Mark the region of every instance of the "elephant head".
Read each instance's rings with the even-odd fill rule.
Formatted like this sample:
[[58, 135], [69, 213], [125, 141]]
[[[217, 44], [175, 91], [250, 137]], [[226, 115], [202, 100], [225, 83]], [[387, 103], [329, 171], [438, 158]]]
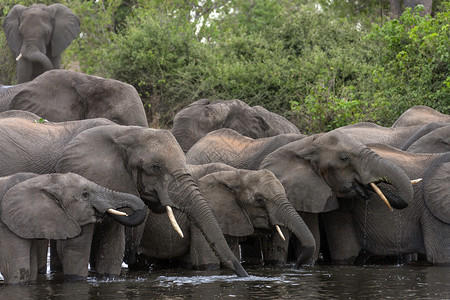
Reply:
[[28, 8], [21, 5], [15, 5], [5, 18], [3, 25], [8, 44], [17, 61], [17, 77], [19, 83], [30, 81], [38, 75], [50, 69], [59, 68], [61, 54], [77, 36], [80, 28], [80, 23], [78, 17], [68, 8], [61, 4], [55, 4], [48, 6], [41, 4], [34, 4]]
[[209, 132], [222, 128], [229, 128], [234, 130], [245, 136], [253, 138], [262, 138], [285, 133], [299, 133], [298, 129], [286, 119], [259, 106], [255, 107], [251, 107], [240, 100], [218, 100], [211, 103], [206, 99], [202, 99], [188, 105], [175, 115], [172, 132], [185, 153], [189, 148]]
[[219, 223], [224, 234], [237, 237], [251, 236], [257, 230], [277, 230], [284, 239], [279, 226], [285, 227], [295, 234], [302, 245], [301, 254], [297, 261], [298, 265], [310, 264], [315, 250], [315, 243], [313, 235], [288, 200], [283, 187], [273, 173], [268, 170], [251, 171], [247, 170], [237, 170], [233, 171], [222, 171], [209, 174], [199, 179], [198, 184]]
[[398, 190], [398, 197], [392, 197], [388, 199], [391, 206], [398, 209], [405, 208], [413, 197], [413, 190], [409, 177], [397, 165], [382, 158], [363, 144], [353, 139], [344, 133], [335, 130], [328, 133], [311, 136], [289, 144], [268, 155], [261, 165], [261, 169], [265, 168], [271, 170], [285, 187], [288, 198], [297, 211], [316, 213], [325, 212], [337, 209], [338, 205], [337, 197], [350, 199], [356, 196], [367, 198], [369, 191], [373, 189], [371, 183], [384, 182], [392, 185]]
[[56, 122], [96, 118], [105, 118], [122, 125], [132, 125], [148, 127], [145, 111], [140, 97], [135, 88], [128, 84], [116, 80], [87, 75], [73, 71], [57, 69], [46, 72], [25, 85], [10, 101], [9, 109], [23, 110], [30, 111], [48, 120]]
[[162, 213], [169, 207], [173, 207], [184, 212], [202, 232], [212, 248], [224, 264], [240, 276], [248, 276], [229, 248], [225, 240], [218, 224], [187, 168], [184, 154], [172, 134], [168, 131], [132, 126], [118, 126], [101, 126], [80, 134], [66, 147], [56, 167], [57, 172], [75, 172], [106, 187], [136, 195], [143, 199], [152, 211]]
[[[76, 174], [67, 173], [65, 174], [52, 174], [29, 176], [30, 178], [11, 187], [4, 195], [1, 202], [1, 219], [13, 233], [25, 239], [66, 239], [78, 236], [81, 232], [81, 227], [90, 223], [94, 223], [104, 214], [109, 214], [122, 224], [129, 226], [137, 226], [145, 220], [146, 212], [145, 204], [137, 197], [129, 194], [112, 191], [96, 184]], [[132, 216], [127, 216], [122, 212], [116, 210], [126, 207], [131, 208], [134, 212]]]

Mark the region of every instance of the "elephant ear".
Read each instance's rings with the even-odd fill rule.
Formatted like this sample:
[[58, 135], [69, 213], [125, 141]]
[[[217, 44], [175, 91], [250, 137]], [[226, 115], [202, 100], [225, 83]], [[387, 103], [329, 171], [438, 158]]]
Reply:
[[16, 57], [20, 52], [23, 40], [21, 34], [19, 33], [20, 17], [23, 11], [27, 9], [27, 7], [20, 5], [15, 5], [8, 14], [5, 18], [3, 25], [3, 27], [8, 44], [10, 48], [14, 53]]
[[232, 105], [225, 121], [223, 127], [229, 128], [234, 130], [245, 136], [256, 139], [261, 138], [268, 137], [267, 131], [270, 129], [270, 126], [263, 117], [262, 117], [254, 110], [246, 104], [238, 100], [231, 100], [236, 102]]
[[311, 136], [303, 139], [286, 145], [280, 148], [267, 156], [260, 166], [260, 169], [267, 169], [271, 170], [285, 188], [286, 194], [289, 201], [297, 211], [315, 213], [328, 212], [336, 209], [340, 206], [332, 190], [321, 177], [317, 175], [309, 161], [303, 157], [298, 155], [298, 149], [308, 148], [313, 139]]
[[82, 104], [79, 100], [78, 94], [73, 91], [72, 80], [65, 80], [66, 76], [61, 72], [73, 72], [71, 71], [55, 69], [47, 72], [39, 76], [30, 82], [13, 97], [9, 105], [9, 109], [30, 111], [38, 115], [43, 118], [56, 122], [81, 120]]
[[252, 223], [248, 216], [238, 203], [237, 195], [234, 192], [233, 186], [237, 184], [228, 178], [231, 176], [222, 176], [226, 173], [236, 173], [233, 171], [221, 171], [204, 176], [197, 181], [199, 188], [217, 220], [224, 234], [237, 237], [246, 236], [253, 234], [254, 230]]
[[[450, 161], [438, 164], [427, 173], [424, 177], [425, 178], [422, 183], [424, 199], [426, 205], [434, 216], [445, 223], [450, 224], [450, 183]], [[447, 153], [447, 160], [450, 156]]]
[[76, 237], [81, 233], [81, 228], [63, 209], [58, 203], [54, 194], [51, 190], [45, 187], [45, 183], [39, 176], [25, 181], [11, 188], [5, 195], [2, 200], [1, 207], [1, 219], [8, 228], [17, 235], [26, 239], [64, 239]]
[[70, 9], [65, 6], [61, 4], [54, 4], [47, 7], [54, 13], [54, 28], [51, 40], [51, 48], [52, 56], [56, 57], [62, 53], [77, 36], [80, 30], [80, 22], [78, 18]]
[[142, 129], [141, 127], [133, 126], [109, 125], [95, 127], [82, 132], [67, 145], [63, 151], [61, 157], [57, 163], [55, 169], [56, 172], [61, 173], [74, 172], [100, 185], [111, 188], [117, 191], [138, 195], [135, 183], [131, 175], [125, 166], [126, 162], [122, 152], [123, 143], [128, 140], [132, 146], [135, 141], [132, 134], [137, 129]]

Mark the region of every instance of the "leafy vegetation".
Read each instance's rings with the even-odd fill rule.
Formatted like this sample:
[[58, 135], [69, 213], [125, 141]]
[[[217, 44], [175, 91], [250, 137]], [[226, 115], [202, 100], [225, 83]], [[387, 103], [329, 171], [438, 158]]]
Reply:
[[[450, 1], [441, 1], [434, 16], [420, 16], [419, 9], [405, 11], [399, 19], [388, 20], [389, 1], [356, 1], [365, 5], [356, 6], [355, 1], [307, 1], [245, 0], [165, 1], [120, 0], [98, 1], [67, 0], [59, 2], [68, 6], [80, 17], [82, 34], [65, 52], [63, 58], [65, 68], [74, 68], [90, 74], [114, 78], [134, 85], [142, 97], [152, 126], [170, 128], [174, 114], [188, 104], [199, 99], [240, 99], [251, 105], [260, 105], [289, 119], [305, 133], [327, 131], [350, 123], [370, 121], [389, 127], [405, 109], [415, 105], [427, 105], [448, 114], [450, 105], [450, 30], [449, 25]], [[14, 61], [6, 47], [4, 35], [0, 35], [0, 81], [6, 85], [14, 82]], [[6, 0], [0, 10], [0, 19], [4, 17], [16, 1]], [[31, 1], [18, 1], [24, 5], [29, 6]], [[57, 1], [43, 1], [48, 5]]]

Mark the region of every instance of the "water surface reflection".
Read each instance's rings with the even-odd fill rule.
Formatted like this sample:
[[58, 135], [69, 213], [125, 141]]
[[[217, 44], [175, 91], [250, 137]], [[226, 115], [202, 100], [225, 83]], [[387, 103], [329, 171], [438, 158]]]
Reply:
[[41, 276], [37, 284], [26, 286], [5, 286], [0, 283], [0, 300], [13, 299], [109, 299], [223, 299], [339, 299], [450, 299], [450, 268], [426, 266], [316, 266], [298, 270], [287, 267], [247, 267], [250, 278], [239, 278], [226, 271], [201, 272], [175, 269], [165, 270], [153, 270], [149, 272], [125, 272], [120, 279], [112, 281], [100, 281], [90, 277], [87, 282], [75, 283], [63, 283], [61, 279], [54, 275]]

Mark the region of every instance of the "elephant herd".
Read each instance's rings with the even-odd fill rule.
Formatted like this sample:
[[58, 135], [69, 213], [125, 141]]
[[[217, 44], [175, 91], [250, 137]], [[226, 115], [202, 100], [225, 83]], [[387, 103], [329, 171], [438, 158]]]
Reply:
[[[51, 47], [42, 53], [54, 54], [54, 58], [25, 52], [28, 48], [7, 38], [18, 58], [17, 71], [20, 85], [0, 86], [0, 261], [0, 271], [6, 284], [18, 284], [36, 281], [39, 273], [47, 272], [47, 251], [50, 245], [51, 271], [62, 271], [67, 281], [85, 280], [90, 271], [100, 277], [113, 278], [120, 275], [124, 260], [131, 269], [166, 263], [204, 270], [224, 267], [243, 277], [248, 275], [241, 262], [255, 260], [260, 263], [302, 266], [324, 261], [336, 264], [368, 263], [373, 257], [406, 256], [438, 265], [450, 265], [450, 116], [424, 106], [412, 107], [399, 117], [391, 128], [369, 123], [353, 124], [320, 134], [306, 135], [286, 119], [259, 106], [252, 107], [240, 100], [196, 101], [177, 112], [171, 130], [149, 128], [142, 102], [134, 87], [119, 81], [53, 68], [59, 65], [58, 50], [63, 50], [71, 40], [52, 40]], [[79, 30], [79, 20], [59, 5], [34, 6], [44, 17], [69, 23], [66, 33]], [[5, 32], [12, 33], [18, 23], [26, 24], [30, 10], [18, 5], [7, 17], [4, 24]], [[31, 57], [37, 57], [41, 69], [37, 71]]]

